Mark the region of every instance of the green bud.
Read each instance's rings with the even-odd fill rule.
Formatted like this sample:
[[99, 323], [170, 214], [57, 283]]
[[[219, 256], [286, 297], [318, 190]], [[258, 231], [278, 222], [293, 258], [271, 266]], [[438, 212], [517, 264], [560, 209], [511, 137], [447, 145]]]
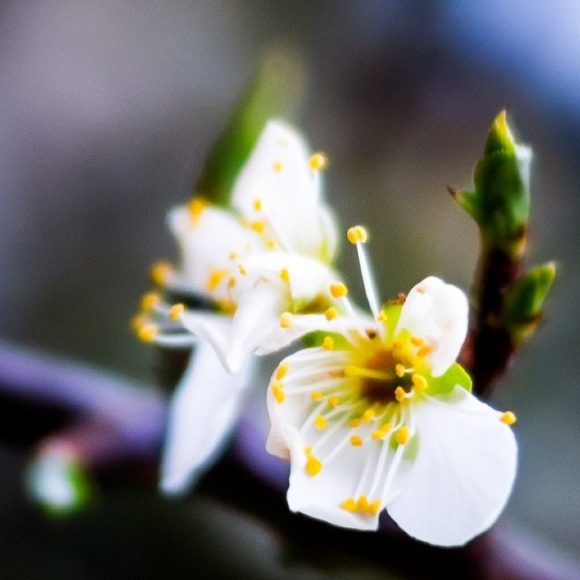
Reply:
[[193, 193], [219, 205], [228, 205], [236, 177], [252, 151], [267, 121], [274, 117], [292, 118], [301, 101], [304, 90], [305, 76], [302, 64], [295, 54], [283, 49], [278, 49], [265, 58], [257, 74], [244, 93], [233, 113], [223, 133], [213, 147], [205, 164]]
[[529, 270], [514, 283], [506, 297], [504, 312], [504, 319], [517, 341], [524, 340], [535, 327], [541, 318], [543, 305], [556, 276], [556, 265], [552, 262], [543, 265], [537, 266]]
[[56, 516], [66, 516], [78, 512], [88, 505], [93, 495], [93, 486], [88, 476], [76, 457], [68, 452], [60, 450], [49, 450], [38, 455], [29, 466], [26, 476], [26, 486], [29, 496], [43, 508], [48, 514]]
[[525, 235], [529, 218], [530, 206], [529, 176], [530, 172], [531, 150], [515, 141], [507, 122], [504, 110], [495, 119], [490, 129], [484, 149], [484, 156], [476, 165], [474, 175], [475, 191], [452, 192], [456, 201], [478, 224], [485, 239], [493, 244], [518, 252]]

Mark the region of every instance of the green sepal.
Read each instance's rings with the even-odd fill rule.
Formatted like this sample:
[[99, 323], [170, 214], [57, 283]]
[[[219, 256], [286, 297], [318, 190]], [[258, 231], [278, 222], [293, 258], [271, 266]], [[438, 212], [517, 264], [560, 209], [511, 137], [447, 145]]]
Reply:
[[330, 336], [334, 341], [334, 348], [338, 350], [343, 350], [349, 347], [349, 341], [341, 334], [324, 331], [312, 331], [312, 332], [305, 334], [301, 339], [303, 346], [307, 348], [317, 347], [321, 346], [326, 336]]
[[305, 77], [302, 64], [295, 54], [285, 49], [277, 49], [265, 58], [257, 74], [242, 96], [221, 136], [212, 148], [193, 192], [194, 195], [200, 196], [217, 205], [227, 206], [230, 201], [233, 185], [242, 167], [248, 158], [268, 120], [274, 117], [292, 119], [302, 99]]
[[523, 339], [535, 328], [537, 322], [541, 319], [543, 306], [555, 279], [556, 273], [556, 266], [553, 261], [530, 269], [515, 282], [506, 297], [504, 312], [504, 320], [517, 342]]
[[26, 487], [30, 496], [42, 509], [48, 515], [58, 517], [64, 517], [72, 515], [88, 507], [95, 495], [95, 490], [93, 482], [84, 468], [76, 458], [55, 452], [47, 452], [36, 457], [29, 466], [26, 475]]
[[465, 369], [459, 364], [455, 362], [449, 368], [443, 375], [436, 377], [429, 377], [427, 392], [430, 395], [443, 395], [451, 393], [456, 386], [459, 386], [470, 392], [472, 391], [472, 379]]
[[454, 197], [459, 205], [477, 222], [485, 239], [490, 241], [494, 244], [508, 247], [513, 244], [519, 244], [526, 231], [530, 212], [529, 169], [531, 154], [529, 148], [516, 143], [507, 122], [504, 110], [495, 119], [490, 129], [484, 149], [484, 156], [476, 165], [474, 173], [475, 191], [463, 191], [454, 193]]

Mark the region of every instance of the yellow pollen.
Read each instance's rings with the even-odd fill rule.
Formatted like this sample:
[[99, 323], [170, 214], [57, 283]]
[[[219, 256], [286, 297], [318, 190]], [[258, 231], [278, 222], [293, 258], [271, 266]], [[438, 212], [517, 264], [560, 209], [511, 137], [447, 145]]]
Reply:
[[510, 426], [516, 423], [517, 419], [516, 415], [512, 412], [511, 411], [507, 411], [502, 414], [500, 418], [500, 421]]
[[227, 270], [219, 269], [213, 269], [209, 275], [206, 284], [206, 289], [210, 292], [215, 291], [223, 281], [227, 274]]
[[410, 435], [408, 427], [404, 425], [404, 426], [400, 427], [396, 434], [396, 439], [397, 443], [401, 445], [405, 445], [409, 440], [410, 439]]
[[201, 217], [208, 205], [207, 201], [200, 197], [191, 199], [187, 206], [191, 215], [191, 223], [196, 226], [199, 222]]
[[275, 240], [271, 239], [266, 242], [266, 246], [268, 250], [273, 250], [277, 248], [278, 246], [277, 242]]
[[388, 317], [385, 311], [383, 310], [381, 310], [378, 315], [378, 320], [382, 322], [386, 322], [388, 318]]
[[148, 317], [143, 314], [139, 314], [132, 318], [130, 322], [130, 326], [135, 333], [138, 333], [141, 327], [147, 324], [148, 318]]
[[155, 325], [151, 324], [147, 324], [142, 326], [137, 330], [137, 335], [140, 340], [145, 343], [150, 343], [154, 341], [158, 333], [158, 329]]
[[315, 391], [311, 393], [311, 399], [316, 402], [321, 401], [324, 395], [322, 391]]
[[238, 267], [238, 269], [240, 273], [242, 276], [246, 276], [248, 275], [248, 271], [247, 266], [243, 264], [239, 264]]
[[406, 372], [405, 367], [403, 364], [399, 363], [395, 365], [395, 372], [397, 376], [397, 377], [402, 378], [405, 374]]
[[328, 405], [334, 408], [338, 406], [341, 402], [341, 400], [339, 397], [335, 396], [332, 396], [328, 398]]
[[223, 313], [231, 315], [235, 314], [237, 307], [234, 301], [224, 299], [220, 299], [215, 302]]
[[228, 289], [232, 289], [236, 284], [236, 278], [232, 276], [228, 281], [227, 287]]
[[176, 304], [175, 304], [170, 308], [168, 316], [171, 321], [178, 321], [182, 315], [185, 309], [184, 305], [180, 303]]
[[171, 264], [165, 261], [161, 261], [154, 264], [151, 270], [151, 277], [154, 283], [158, 285], [164, 285], [173, 272], [173, 268]]
[[337, 298], [345, 297], [348, 293], [348, 290], [345, 284], [341, 282], [334, 282], [329, 286], [329, 291], [332, 297]]
[[319, 415], [315, 418], [314, 423], [315, 427], [319, 430], [324, 430], [327, 426], [327, 422], [324, 416], [320, 415]]
[[306, 473], [312, 477], [317, 475], [321, 470], [323, 466], [322, 462], [314, 455], [313, 455], [310, 447], [306, 447], [305, 451], [307, 459], [306, 463], [305, 468]]
[[358, 498], [357, 504], [358, 510], [362, 512], [366, 512], [369, 508], [369, 502], [367, 497], [363, 495]]
[[353, 513], [357, 511], [358, 511], [358, 507], [357, 503], [354, 498], [347, 498], [345, 501], [340, 504], [340, 507], [346, 511]]
[[331, 336], [326, 336], [323, 341], [322, 345], [324, 349], [328, 350], [332, 350], [334, 347], [334, 340]]
[[364, 442], [362, 438], [363, 437], [361, 437], [357, 435], [352, 435], [350, 438], [350, 442], [353, 447], [357, 447], [362, 446]]
[[372, 409], [367, 409], [363, 414], [363, 418], [364, 422], [368, 423], [372, 422], [375, 418], [375, 411]]
[[426, 379], [421, 375], [417, 374], [413, 374], [412, 377], [412, 382], [415, 387], [420, 390], [426, 390], [428, 386], [428, 383]]
[[234, 251], [231, 251], [228, 256], [231, 261], [232, 261], [236, 260], [239, 256], [238, 252]]
[[280, 272], [280, 276], [281, 280], [287, 283], [289, 282], [290, 278], [289, 272], [287, 268], [282, 268]]
[[394, 395], [398, 402], [400, 402], [404, 401], [406, 397], [406, 393], [403, 387], [399, 386], [395, 389]]
[[334, 307], [329, 307], [325, 312], [325, 316], [328, 321], [332, 320], [338, 316], [338, 312], [336, 308]]
[[381, 507], [381, 501], [379, 500], [375, 500], [370, 503], [367, 509], [367, 513], [370, 515], [374, 516], [375, 515], [380, 511]]
[[277, 381], [275, 381], [272, 385], [272, 393], [277, 403], [280, 404], [284, 402], [285, 398], [285, 393], [284, 391], [281, 383]]
[[287, 375], [289, 368], [289, 363], [287, 362], [283, 362], [277, 367], [276, 371], [275, 376], [277, 380], [281, 380]]
[[263, 204], [261, 199], [257, 198], [253, 201], [253, 207], [256, 212], [260, 212], [262, 210]]
[[328, 159], [326, 155], [321, 152], [317, 152], [311, 156], [308, 163], [311, 170], [316, 171], [324, 170], [328, 163]]
[[294, 323], [292, 314], [289, 312], [284, 312], [280, 317], [279, 321], [280, 327], [285, 329], [290, 328], [293, 324]]
[[280, 173], [283, 170], [284, 166], [283, 162], [279, 160], [276, 160], [273, 164], [273, 168], [276, 173]]
[[359, 418], [352, 418], [349, 423], [349, 427], [354, 428], [358, 428], [361, 424], [361, 419]]
[[433, 346], [428, 345], [424, 345], [418, 350], [417, 355], [418, 357], [423, 358], [429, 355], [433, 350]]
[[366, 243], [368, 239], [368, 231], [362, 226], [358, 225], [353, 227], [352, 227], [347, 230], [347, 237], [348, 241], [352, 244], [361, 243]]
[[422, 338], [418, 337], [412, 337], [410, 340], [411, 344], [412, 344], [415, 346], [420, 347], [424, 345], [424, 341]]
[[141, 309], [146, 312], [151, 310], [159, 304], [161, 300], [158, 294], [154, 292], [149, 292], [142, 297], [141, 302]]
[[260, 221], [255, 221], [250, 224], [250, 228], [258, 234], [260, 235], [264, 233], [265, 227], [264, 223]]
[[381, 427], [373, 432], [372, 435], [373, 439], [377, 440], [378, 441], [383, 439], [388, 433], [391, 429], [392, 428], [391, 424], [387, 423]]

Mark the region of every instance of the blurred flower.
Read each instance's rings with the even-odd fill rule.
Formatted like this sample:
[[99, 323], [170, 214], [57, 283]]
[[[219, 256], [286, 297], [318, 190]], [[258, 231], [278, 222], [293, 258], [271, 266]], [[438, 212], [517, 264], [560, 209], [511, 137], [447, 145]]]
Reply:
[[[343, 527], [367, 530], [378, 528], [378, 515], [384, 508], [404, 531], [422, 541], [445, 546], [461, 545], [491, 526], [502, 510], [510, 494], [516, 471], [517, 447], [510, 425], [516, 420], [512, 412], [500, 413], [471, 395], [471, 378], [455, 360], [466, 336], [468, 312], [466, 296], [457, 288], [430, 276], [412, 288], [409, 296], [378, 311], [374, 323], [351, 321], [349, 330], [326, 335], [320, 347], [302, 350], [286, 358], [275, 371], [268, 390], [268, 406], [272, 423], [267, 445], [269, 452], [291, 461], [289, 508]], [[362, 248], [367, 233], [360, 227], [349, 230], [349, 238], [364, 256]], [[361, 264], [372, 309], [376, 310], [375, 291], [367, 285], [371, 275], [365, 260]]]
[[337, 244], [336, 226], [328, 208], [321, 200], [321, 171], [327, 163], [322, 153], [309, 154], [307, 146], [297, 132], [280, 121], [269, 121], [234, 185], [229, 208], [219, 207], [200, 197], [170, 211], [168, 221], [182, 251], [182, 268], [177, 270], [166, 264], [158, 264], [153, 271], [153, 279], [170, 293], [204, 301], [212, 307], [204, 311], [185, 307], [182, 303], [168, 305], [156, 293], [143, 297], [143, 313], [136, 318], [136, 330], [142, 340], [164, 346], [185, 346], [193, 344], [197, 337], [211, 345], [220, 361], [236, 377], [227, 377], [210, 358], [214, 355], [205, 347], [192, 364], [203, 365], [204, 372], [190, 367], [178, 388], [172, 407], [162, 478], [162, 487], [169, 492], [181, 491], [201, 463], [207, 464], [218, 444], [234, 425], [239, 413], [243, 388], [247, 383], [251, 355], [275, 351], [320, 325], [320, 319], [331, 320], [339, 314], [326, 295], [327, 286], [337, 277], [331, 266]]

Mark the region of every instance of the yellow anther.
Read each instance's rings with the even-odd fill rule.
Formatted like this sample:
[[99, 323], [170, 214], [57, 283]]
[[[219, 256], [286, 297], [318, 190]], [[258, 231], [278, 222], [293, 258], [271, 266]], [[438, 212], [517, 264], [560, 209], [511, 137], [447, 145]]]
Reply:
[[412, 382], [415, 387], [419, 390], [426, 390], [428, 386], [428, 383], [424, 376], [417, 374], [413, 374], [412, 377]]
[[276, 160], [273, 164], [273, 168], [275, 172], [279, 173], [283, 170], [284, 166], [283, 162], [279, 160]]
[[507, 425], [511, 426], [512, 425], [516, 423], [517, 419], [516, 415], [512, 412], [510, 411], [506, 411], [508, 412], [504, 412], [500, 417], [500, 420]]
[[375, 418], [375, 411], [372, 409], [368, 409], [363, 413], [363, 417], [362, 417], [364, 422], [368, 423], [372, 422]]
[[238, 269], [241, 275], [243, 276], [247, 276], [248, 274], [248, 270], [246, 265], [241, 263], [239, 264], [238, 265]]
[[222, 312], [226, 314], [231, 315], [235, 314], [237, 308], [236, 303], [231, 300], [224, 299], [215, 300], [217, 305]]
[[374, 440], [379, 441], [385, 438], [388, 433], [391, 429], [392, 428], [391, 424], [387, 423], [380, 427], [380, 428], [373, 431], [372, 436]]
[[352, 227], [347, 230], [347, 237], [348, 241], [352, 244], [361, 243], [366, 243], [368, 239], [368, 231], [362, 226], [358, 225], [353, 227]]
[[320, 415], [318, 415], [314, 420], [314, 424], [317, 429], [320, 430], [324, 430], [327, 426], [327, 422], [324, 416]]
[[161, 300], [159, 295], [154, 292], [149, 292], [142, 297], [141, 302], [141, 309], [146, 312], [150, 311], [154, 308], [159, 304]]
[[229, 278], [227, 286], [228, 289], [232, 289], [236, 284], [236, 278], [232, 276], [232, 277]]
[[158, 333], [158, 327], [152, 324], [146, 324], [138, 328], [137, 335], [140, 340], [145, 343], [150, 343], [154, 341]]
[[403, 364], [399, 363], [395, 365], [395, 373], [397, 376], [397, 377], [401, 378], [405, 375], [406, 371], [405, 367]]
[[424, 345], [424, 341], [422, 338], [418, 337], [412, 337], [410, 340], [411, 344], [412, 344], [415, 346], [420, 347]]
[[210, 292], [215, 291], [219, 286], [228, 274], [228, 270], [218, 269], [213, 269], [209, 275], [206, 284], [206, 289]]
[[321, 401], [324, 395], [322, 391], [315, 391], [311, 393], [311, 399], [316, 402]]
[[228, 256], [231, 261], [232, 261], [236, 260], [239, 256], [238, 252], [234, 251], [231, 251]]
[[367, 513], [372, 516], [376, 515], [380, 510], [381, 508], [381, 502], [380, 500], [377, 500], [370, 502], [367, 509]]
[[260, 212], [262, 210], [263, 206], [262, 200], [260, 198], [256, 198], [253, 202], [253, 207], [256, 212]]
[[378, 320], [382, 322], [386, 322], [388, 318], [388, 317], [385, 311], [383, 310], [381, 310], [378, 315]]
[[362, 446], [364, 442], [362, 438], [358, 435], [352, 435], [350, 438], [350, 443], [353, 447], [357, 447]]
[[410, 437], [410, 433], [408, 427], [404, 425], [404, 426], [400, 427], [395, 435], [397, 443], [401, 445], [405, 445], [409, 441]]
[[144, 326], [148, 321], [149, 320], [147, 316], [143, 314], [139, 314], [132, 318], [130, 322], [130, 326], [132, 330], [136, 333], [138, 333], [142, 326]]
[[286, 396], [283, 387], [281, 383], [275, 380], [272, 384], [272, 393], [277, 403], [280, 404], [284, 402]]
[[348, 498], [340, 504], [340, 507], [345, 510], [349, 512], [353, 513], [358, 511], [358, 507], [357, 503], [354, 498]]
[[329, 291], [332, 297], [337, 298], [345, 297], [348, 293], [348, 290], [345, 284], [341, 282], [334, 282], [329, 286]]
[[328, 350], [332, 350], [334, 347], [334, 340], [331, 336], [326, 336], [323, 341], [322, 345], [324, 349]]
[[263, 234], [265, 230], [265, 226], [263, 222], [259, 221], [255, 221], [250, 224], [250, 228], [259, 235]]
[[271, 239], [270, 239], [266, 241], [266, 246], [268, 250], [273, 250], [277, 248], [278, 246], [277, 242], [275, 240]]
[[369, 502], [367, 497], [363, 495], [358, 498], [357, 504], [358, 510], [362, 512], [366, 512], [369, 508]]
[[171, 264], [165, 261], [161, 261], [154, 264], [151, 270], [151, 277], [154, 283], [158, 285], [164, 285], [173, 272], [173, 268]]
[[349, 427], [354, 428], [358, 428], [361, 424], [361, 418], [354, 418], [349, 421]]
[[187, 206], [189, 210], [191, 217], [191, 221], [194, 226], [199, 223], [201, 217], [208, 205], [207, 201], [200, 197], [196, 197], [189, 201]]
[[330, 396], [328, 399], [328, 405], [334, 408], [338, 406], [341, 402], [341, 400], [339, 397], [335, 396]]
[[399, 403], [405, 400], [406, 396], [406, 392], [403, 387], [399, 386], [395, 389], [394, 393], [395, 397]]
[[290, 281], [290, 276], [289, 272], [287, 268], [282, 268], [280, 272], [280, 276], [281, 280], [287, 283]]
[[284, 312], [280, 317], [279, 321], [280, 327], [286, 329], [286, 328], [290, 328], [293, 324], [293, 317], [291, 313], [289, 312]]
[[334, 307], [329, 307], [325, 312], [325, 316], [328, 321], [332, 320], [338, 316], [338, 312], [336, 308]]
[[433, 349], [433, 346], [429, 345], [424, 345], [418, 350], [417, 355], [418, 357], [423, 358], [427, 356], [432, 353]]
[[309, 166], [311, 170], [315, 171], [324, 170], [328, 163], [328, 159], [326, 155], [321, 152], [317, 152], [310, 157], [309, 162]]
[[170, 308], [168, 316], [171, 321], [178, 321], [182, 315], [185, 309], [185, 308], [184, 304], [178, 303], [176, 304], [175, 304]]
[[282, 362], [277, 368], [275, 374], [276, 379], [278, 380], [282, 380], [287, 374], [289, 370], [289, 363], [287, 362]]
[[307, 462], [306, 460], [305, 470], [307, 474], [311, 476], [316, 476], [321, 470], [324, 464], [314, 455], [313, 455], [310, 447], [307, 447], [306, 450]]

